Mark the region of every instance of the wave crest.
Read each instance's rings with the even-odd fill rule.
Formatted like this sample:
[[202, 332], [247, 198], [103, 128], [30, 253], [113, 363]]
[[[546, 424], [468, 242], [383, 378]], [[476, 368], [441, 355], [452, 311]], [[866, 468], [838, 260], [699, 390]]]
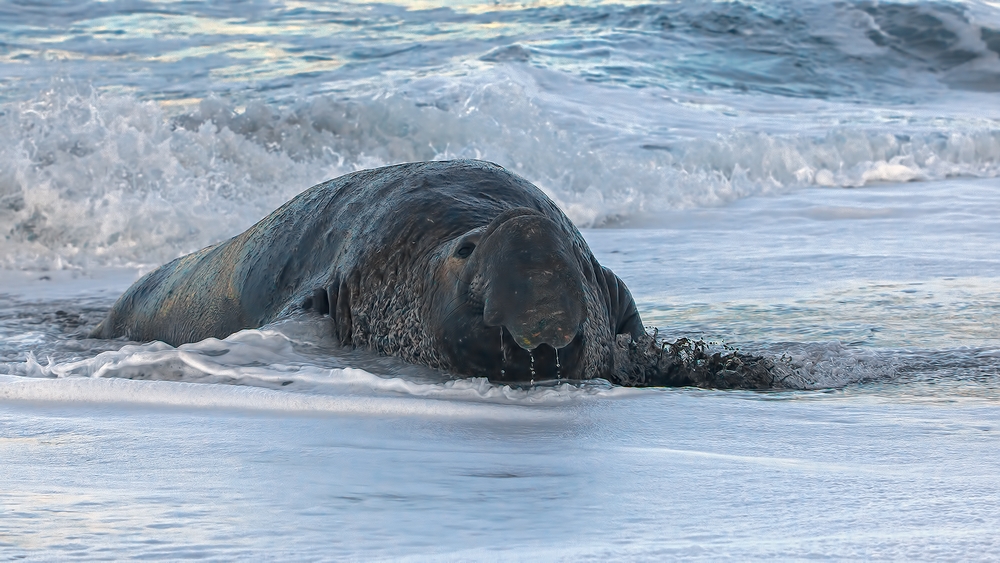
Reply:
[[[954, 122], [950, 128], [897, 126], [843, 126], [818, 135], [801, 132], [752, 132], [730, 129], [707, 109], [647, 92], [574, 83], [568, 85], [585, 91], [586, 103], [552, 97], [540, 81], [562, 78], [521, 67], [501, 67], [455, 81], [413, 83], [372, 98], [339, 99], [323, 95], [289, 105], [257, 101], [240, 108], [211, 97], [184, 111], [168, 111], [156, 103], [65, 84], [26, 102], [6, 105], [0, 118], [0, 135], [12, 140], [0, 148], [0, 230], [4, 252], [3, 266], [52, 268], [158, 264], [239, 233], [303, 189], [342, 173], [405, 161], [476, 157], [496, 162], [538, 184], [581, 228], [617, 224], [669, 210], [722, 204], [741, 198], [810, 186], [855, 187], [877, 182], [930, 180], [959, 175], [990, 177], [1000, 175], [1000, 132], [988, 122]], [[669, 132], [669, 123], [688, 122], [687, 132]], [[601, 115], [593, 114], [602, 95], [608, 100]], [[638, 114], [650, 114], [644, 124]]]

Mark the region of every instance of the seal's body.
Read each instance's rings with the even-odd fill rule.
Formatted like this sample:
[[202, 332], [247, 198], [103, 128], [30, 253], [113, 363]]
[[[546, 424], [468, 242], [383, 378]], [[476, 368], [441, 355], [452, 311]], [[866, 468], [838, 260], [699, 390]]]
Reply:
[[463, 375], [484, 376], [496, 381], [605, 378], [616, 382], [616, 334], [648, 339], [628, 289], [615, 274], [599, 265], [576, 227], [539, 188], [494, 164], [469, 160], [404, 164], [349, 174], [306, 190], [245, 232], [229, 240], [168, 263], [137, 281], [117, 302], [93, 335], [106, 338], [122, 336], [135, 340], [161, 340], [174, 345], [227, 335], [306, 311], [331, 316], [340, 342]]

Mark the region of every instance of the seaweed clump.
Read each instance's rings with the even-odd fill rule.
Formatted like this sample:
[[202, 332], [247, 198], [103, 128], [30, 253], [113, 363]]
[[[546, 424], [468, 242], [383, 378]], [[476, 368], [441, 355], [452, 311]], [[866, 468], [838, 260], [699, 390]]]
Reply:
[[694, 387], [716, 389], [747, 389], [760, 390], [782, 388], [783, 378], [772, 359], [733, 350], [716, 351], [705, 341], [681, 338], [673, 342], [658, 339], [655, 331], [653, 335], [645, 334], [636, 340], [629, 335], [617, 335], [615, 343], [615, 376], [619, 385], [637, 387]]

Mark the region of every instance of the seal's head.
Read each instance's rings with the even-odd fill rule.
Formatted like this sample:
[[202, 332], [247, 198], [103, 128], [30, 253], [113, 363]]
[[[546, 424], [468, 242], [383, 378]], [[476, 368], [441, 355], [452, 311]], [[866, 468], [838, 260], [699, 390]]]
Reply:
[[569, 234], [545, 215], [529, 208], [514, 208], [501, 213], [489, 225], [471, 230], [443, 245], [435, 273], [435, 298], [432, 304], [436, 338], [455, 370], [468, 374], [482, 374], [495, 381], [523, 381], [562, 378], [582, 378], [583, 327], [587, 317], [586, 282], [578, 253]]

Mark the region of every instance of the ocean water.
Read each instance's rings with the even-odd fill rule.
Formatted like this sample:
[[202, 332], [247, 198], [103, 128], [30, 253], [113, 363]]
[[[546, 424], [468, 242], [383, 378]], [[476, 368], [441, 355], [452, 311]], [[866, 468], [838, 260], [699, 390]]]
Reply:
[[[0, 560], [129, 559], [737, 560], [784, 559], [991, 560], [1000, 548], [1000, 7], [985, 1], [478, 2], [136, 1], [52, 2], [0, 2]], [[581, 228], [596, 255], [629, 285], [645, 322], [667, 338], [690, 337], [773, 357], [793, 374], [783, 392], [623, 389], [600, 382], [516, 390], [337, 348], [323, 320], [287, 322], [184, 346], [86, 339], [120, 293], [142, 274], [167, 261], [238, 233], [311, 184], [351, 171], [406, 161], [479, 157], [507, 167], [541, 187]]]

